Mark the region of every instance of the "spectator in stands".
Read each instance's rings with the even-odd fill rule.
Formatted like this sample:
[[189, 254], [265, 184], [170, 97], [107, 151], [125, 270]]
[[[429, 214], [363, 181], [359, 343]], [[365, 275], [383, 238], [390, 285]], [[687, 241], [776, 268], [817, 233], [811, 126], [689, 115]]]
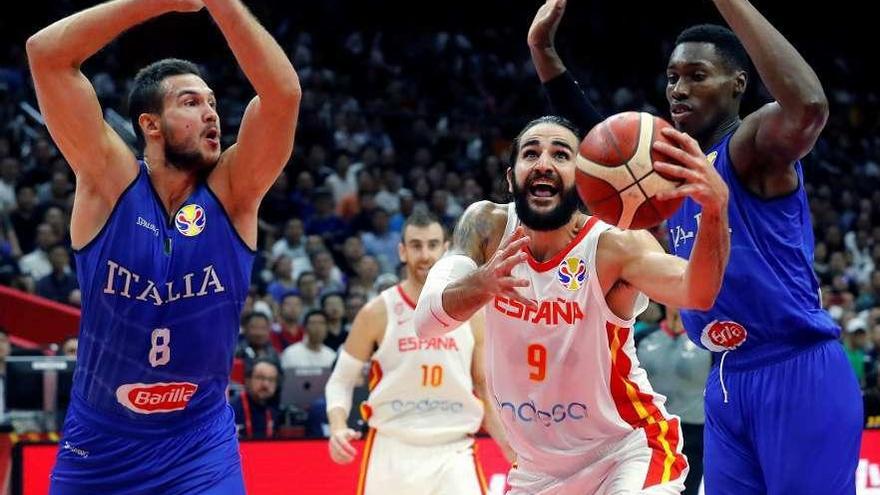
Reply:
[[309, 271], [301, 274], [297, 280], [297, 292], [302, 301], [303, 307], [306, 312], [320, 309], [321, 305], [320, 298], [320, 294], [321, 288], [314, 272]]
[[46, 208], [43, 217], [43, 222], [51, 227], [55, 235], [59, 242], [67, 246], [71, 246], [69, 228], [70, 222], [62, 207], [53, 205]]
[[711, 353], [696, 346], [687, 336], [678, 309], [667, 306], [665, 319], [659, 324], [659, 329], [644, 336], [640, 341], [637, 348], [637, 356], [646, 372], [655, 391], [667, 397], [666, 407], [669, 412], [680, 417], [684, 439], [683, 448], [688, 460], [690, 468], [685, 485], [684, 495], [697, 495], [703, 471], [703, 431], [705, 420], [703, 401], [703, 392], [712, 362]]
[[356, 266], [358, 261], [366, 254], [362, 240], [359, 236], [349, 236], [344, 242], [342, 248], [342, 256], [339, 267], [347, 278], [352, 278], [356, 276]]
[[372, 213], [371, 229], [362, 233], [361, 237], [366, 253], [375, 256], [380, 266], [380, 270], [385, 273], [389, 272], [393, 272], [399, 262], [398, 246], [400, 243], [400, 233], [389, 229], [389, 217], [388, 212], [381, 208], [376, 208]]
[[338, 292], [324, 295], [321, 301], [322, 310], [326, 316], [328, 333], [323, 344], [337, 352], [339, 348], [344, 342], [348, 334], [345, 327], [345, 304], [343, 294]]
[[328, 347], [324, 343], [327, 336], [327, 316], [320, 310], [314, 310], [307, 313], [304, 319], [306, 332], [306, 338], [284, 350], [281, 359], [282, 368], [331, 368], [336, 358], [336, 352]]
[[52, 265], [49, 259], [48, 250], [55, 244], [60, 241], [50, 225], [42, 223], [37, 228], [36, 246], [34, 250], [23, 256], [19, 262], [19, 267], [22, 273], [27, 276], [36, 281], [48, 275], [52, 272]]
[[246, 367], [257, 359], [262, 358], [272, 361], [276, 363], [280, 363], [279, 355], [275, 349], [271, 344], [270, 337], [271, 331], [270, 320], [266, 315], [260, 312], [253, 311], [244, 315], [242, 319], [243, 335], [235, 352], [235, 357], [242, 358], [245, 362]]
[[332, 194], [327, 188], [322, 187], [315, 190], [314, 197], [314, 204], [315, 212], [311, 219], [306, 223], [306, 233], [310, 235], [317, 235], [322, 237], [327, 245], [331, 246], [340, 243], [346, 238], [348, 231], [348, 227], [344, 221], [335, 213]]
[[321, 288], [320, 295], [339, 292], [344, 292], [346, 287], [341, 270], [336, 265], [332, 255], [327, 249], [319, 249], [311, 255], [311, 263], [315, 275]]
[[846, 334], [844, 338], [844, 349], [857, 378], [861, 385], [865, 386], [865, 377], [867, 358], [865, 350], [867, 342], [866, 325], [864, 319], [856, 317], [849, 320], [845, 325]]
[[375, 291], [374, 285], [380, 273], [380, 268], [377, 259], [370, 255], [364, 255], [358, 261], [355, 266], [356, 276], [349, 280], [349, 290], [354, 287], [362, 291], [369, 300], [374, 297], [379, 293]]
[[38, 295], [57, 302], [67, 304], [73, 304], [71, 297], [73, 292], [78, 289], [78, 283], [76, 277], [71, 274], [70, 259], [66, 246], [62, 244], [56, 244], [49, 249], [48, 255], [52, 270], [50, 274], [38, 280], [36, 286], [36, 291]]
[[297, 293], [292, 292], [285, 295], [282, 300], [280, 305], [277, 326], [277, 331], [273, 331], [271, 336], [273, 345], [277, 352], [281, 353], [284, 349], [293, 344], [302, 340], [304, 336], [304, 330], [301, 323], [303, 313], [304, 313], [302, 300]]
[[0, 213], [0, 285], [11, 285], [20, 273], [17, 259], [21, 256], [21, 252], [17, 237], [11, 223], [8, 219], [8, 216]]
[[19, 177], [20, 165], [18, 160], [13, 157], [9, 156], [4, 158], [0, 159], [0, 215], [10, 212], [16, 207], [16, 193], [15, 188]]
[[276, 302], [280, 302], [284, 294], [297, 289], [297, 285], [296, 280], [293, 276], [293, 263], [291, 257], [281, 254], [272, 264], [272, 272], [273, 278], [271, 283], [267, 286], [266, 291]]
[[285, 255], [294, 260], [298, 258], [307, 258], [305, 250], [305, 244], [304, 225], [301, 219], [297, 218], [292, 218], [286, 222], [283, 237], [274, 243], [271, 251], [273, 260], [281, 256]]
[[36, 246], [37, 229], [39, 224], [39, 216], [36, 194], [33, 187], [29, 185], [19, 185], [16, 192], [16, 198], [17, 208], [10, 213], [10, 222], [11, 222], [23, 253], [30, 253]]
[[346, 296], [345, 301], [345, 324], [344, 326], [346, 334], [350, 330], [350, 326], [357, 314], [366, 302], [366, 298], [365, 294], [356, 290], [352, 291], [350, 290]]
[[245, 389], [230, 399], [230, 405], [234, 412], [239, 438], [244, 439], [263, 439], [276, 437], [278, 433], [278, 427], [281, 421], [281, 413], [278, 407], [277, 394], [281, 374], [277, 362], [263, 358], [258, 358], [249, 366], [245, 367]]

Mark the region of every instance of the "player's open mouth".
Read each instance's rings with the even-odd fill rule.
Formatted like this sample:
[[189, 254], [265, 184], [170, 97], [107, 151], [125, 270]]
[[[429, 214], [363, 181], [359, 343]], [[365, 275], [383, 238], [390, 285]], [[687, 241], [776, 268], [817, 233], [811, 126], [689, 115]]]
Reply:
[[558, 192], [558, 189], [555, 184], [548, 182], [538, 182], [536, 181], [531, 184], [528, 189], [529, 194], [533, 196], [543, 198], [555, 196]]
[[220, 136], [219, 129], [213, 128], [206, 131], [204, 136], [206, 140], [207, 140], [213, 145], [219, 145], [219, 140]]
[[671, 114], [674, 119], [679, 119], [687, 116], [692, 113], [692, 109], [689, 105], [681, 104], [673, 104], [670, 109]]

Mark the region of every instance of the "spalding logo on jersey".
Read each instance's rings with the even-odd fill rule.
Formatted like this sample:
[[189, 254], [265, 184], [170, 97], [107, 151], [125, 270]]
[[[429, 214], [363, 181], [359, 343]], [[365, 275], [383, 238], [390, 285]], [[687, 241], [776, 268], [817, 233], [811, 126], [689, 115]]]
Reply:
[[722, 321], [714, 320], [704, 327], [700, 340], [706, 349], [716, 352], [734, 350], [743, 344], [747, 338], [747, 331], [743, 326], [733, 321]]
[[199, 234], [204, 230], [206, 223], [206, 216], [204, 208], [197, 204], [189, 204], [180, 208], [175, 218], [176, 229], [182, 234], [189, 237], [195, 236]]
[[583, 286], [587, 275], [586, 264], [583, 259], [576, 257], [569, 257], [562, 261], [557, 270], [557, 278], [564, 288], [572, 292], [577, 291]]

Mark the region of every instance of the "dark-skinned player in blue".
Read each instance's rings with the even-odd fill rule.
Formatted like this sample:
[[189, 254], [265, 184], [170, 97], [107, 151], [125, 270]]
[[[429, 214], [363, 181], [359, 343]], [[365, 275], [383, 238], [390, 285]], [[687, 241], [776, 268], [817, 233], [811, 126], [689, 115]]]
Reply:
[[[814, 240], [800, 160], [812, 149], [828, 118], [828, 103], [818, 77], [796, 49], [746, 0], [713, 0], [729, 27], [703, 25], [686, 28], [678, 37], [668, 61], [666, 94], [674, 127], [693, 136], [730, 187], [731, 254], [721, 291], [713, 308], [707, 311], [682, 311], [683, 322], [691, 340], [713, 352], [713, 366], [705, 390], [704, 469], [707, 495], [820, 495], [853, 494], [861, 438], [862, 404], [858, 384], [838, 341], [840, 328], [822, 308], [819, 285], [812, 268]], [[565, 0], [549, 0], [538, 11], [528, 36], [532, 59], [556, 113], [568, 118], [587, 131], [602, 119], [588, 101], [554, 49], [555, 33], [565, 9]], [[700, 217], [699, 205], [687, 198], [682, 207], [668, 222], [670, 249], [678, 256], [689, 258]], [[741, 119], [739, 105], [750, 79], [751, 61], [774, 100]], [[664, 173], [686, 179], [688, 169], [660, 165]], [[666, 199], [687, 194], [686, 186], [659, 198]], [[695, 490], [698, 478], [687, 487]]]

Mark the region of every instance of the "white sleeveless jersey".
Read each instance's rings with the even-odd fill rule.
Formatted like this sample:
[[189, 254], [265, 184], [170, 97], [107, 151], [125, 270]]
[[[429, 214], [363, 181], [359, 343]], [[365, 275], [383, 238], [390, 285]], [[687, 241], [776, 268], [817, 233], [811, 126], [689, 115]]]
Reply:
[[[512, 270], [513, 276], [531, 281], [529, 287], [517, 289], [523, 296], [538, 303], [535, 310], [500, 295], [486, 306], [487, 372], [489, 386], [520, 464], [528, 470], [563, 476], [578, 470], [599, 458], [634, 429], [644, 427], [650, 444], [661, 454], [657, 465], [664, 471], [683, 465], [678, 455], [678, 428], [663, 406], [665, 398], [653, 391], [636, 357], [632, 333], [634, 319], [624, 320], [614, 315], [607, 306], [595, 271], [598, 239], [610, 226], [592, 216], [568, 247], [547, 261], [537, 262], [531, 256]], [[519, 222], [514, 207], [510, 203], [506, 230], [501, 242], [503, 247]], [[647, 297], [639, 295], [636, 315], [647, 307]]]
[[382, 433], [413, 444], [438, 444], [460, 439], [479, 430], [483, 417], [483, 403], [474, 395], [471, 369], [474, 346], [474, 339], [470, 325], [466, 323], [454, 331], [441, 337], [418, 338], [413, 323], [414, 304], [398, 285], [381, 292], [387, 311], [387, 322], [383, 339], [372, 359], [369, 383], [370, 395], [362, 407], [362, 413], [371, 427]]

